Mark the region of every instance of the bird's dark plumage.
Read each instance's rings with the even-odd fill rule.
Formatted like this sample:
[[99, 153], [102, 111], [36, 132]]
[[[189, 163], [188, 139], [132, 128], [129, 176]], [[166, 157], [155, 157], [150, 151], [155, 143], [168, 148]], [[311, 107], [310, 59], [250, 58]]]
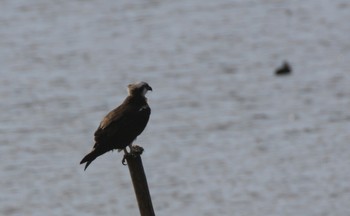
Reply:
[[275, 75], [286, 75], [291, 74], [292, 70], [292, 69], [288, 62], [285, 61], [282, 66], [276, 69], [275, 71]]
[[92, 151], [83, 158], [80, 164], [86, 163], [85, 170], [91, 162], [99, 156], [111, 150], [116, 149], [121, 150], [132, 144], [136, 137], [142, 133], [148, 122], [150, 116], [151, 110], [147, 103], [145, 95], [148, 91], [153, 89], [148, 84], [144, 82], [137, 83], [128, 85], [128, 92], [129, 94], [122, 104], [110, 112], [104, 117], [94, 135], [95, 137], [95, 143]]

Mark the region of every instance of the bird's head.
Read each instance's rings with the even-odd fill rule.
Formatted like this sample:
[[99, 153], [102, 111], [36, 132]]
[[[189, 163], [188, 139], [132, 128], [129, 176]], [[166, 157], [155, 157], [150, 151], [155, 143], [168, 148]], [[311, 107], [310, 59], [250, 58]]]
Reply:
[[138, 83], [133, 83], [128, 85], [128, 92], [129, 96], [145, 96], [148, 91], [152, 91], [151, 85], [150, 87], [149, 84], [145, 82], [136, 82]]

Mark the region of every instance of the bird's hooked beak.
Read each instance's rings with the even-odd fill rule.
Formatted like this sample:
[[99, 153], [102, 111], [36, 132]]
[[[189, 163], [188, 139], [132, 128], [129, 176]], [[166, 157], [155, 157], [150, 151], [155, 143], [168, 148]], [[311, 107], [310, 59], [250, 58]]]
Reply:
[[148, 91], [152, 91], [152, 87], [147, 84], [145, 86], [144, 84], [142, 91], [142, 95], [145, 96]]

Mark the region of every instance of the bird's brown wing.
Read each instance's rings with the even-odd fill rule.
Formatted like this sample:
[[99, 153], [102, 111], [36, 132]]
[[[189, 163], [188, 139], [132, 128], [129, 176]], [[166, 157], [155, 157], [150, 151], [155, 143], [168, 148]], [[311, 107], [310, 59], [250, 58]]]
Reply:
[[121, 106], [113, 110], [103, 119], [95, 133], [95, 142], [96, 140], [95, 148], [98, 144], [101, 148], [103, 146], [112, 148], [125, 148], [125, 146], [130, 144], [144, 129], [148, 121], [150, 113], [150, 109], [139, 110], [138, 107], [130, 106]]

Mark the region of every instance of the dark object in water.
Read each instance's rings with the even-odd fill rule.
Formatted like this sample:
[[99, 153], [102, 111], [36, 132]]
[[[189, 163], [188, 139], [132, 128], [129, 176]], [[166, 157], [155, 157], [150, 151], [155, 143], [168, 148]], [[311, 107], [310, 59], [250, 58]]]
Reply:
[[289, 63], [285, 61], [282, 66], [276, 69], [275, 71], [275, 75], [286, 75], [291, 74], [292, 70], [291, 66], [288, 64]]

